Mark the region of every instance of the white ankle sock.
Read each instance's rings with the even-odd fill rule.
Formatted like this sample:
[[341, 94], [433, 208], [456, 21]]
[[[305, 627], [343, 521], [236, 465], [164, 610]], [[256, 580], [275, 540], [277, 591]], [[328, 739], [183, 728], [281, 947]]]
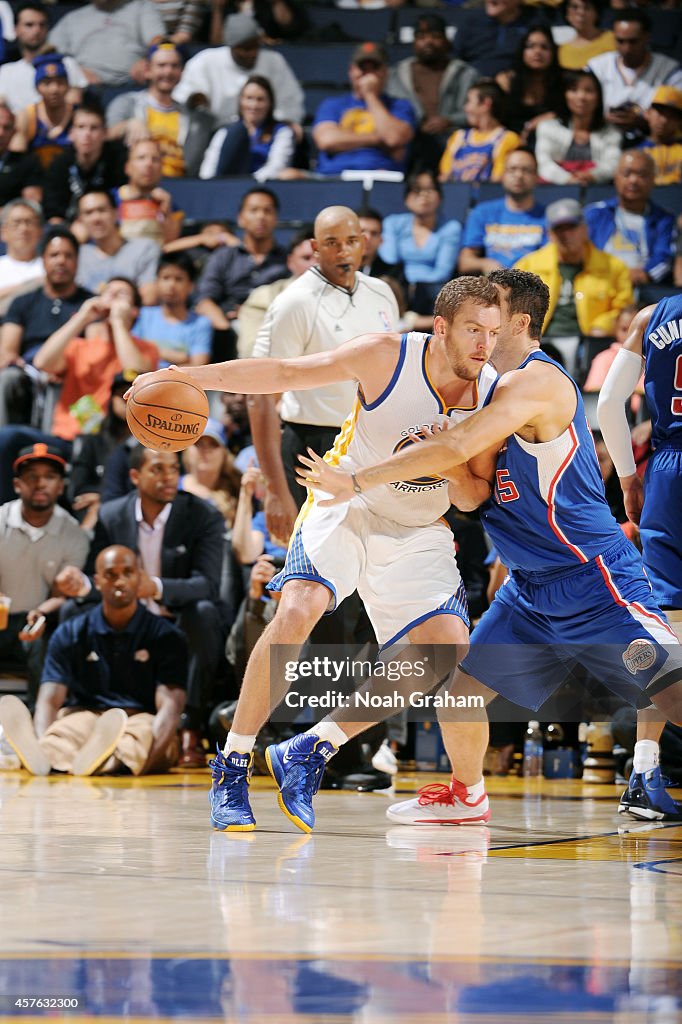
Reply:
[[324, 720], [315, 725], [308, 731], [331, 743], [337, 748], [347, 742], [349, 738], [337, 724], [336, 722], [328, 720]]
[[659, 745], [656, 741], [650, 740], [642, 740], [636, 742], [634, 749], [633, 766], [634, 771], [639, 774], [652, 770], [658, 766], [659, 762]]
[[[484, 780], [482, 779], [474, 785], [467, 787], [467, 799], [475, 801], [482, 797], [485, 793], [485, 787]], [[454, 776], [453, 777], [453, 781], [457, 781]]]
[[243, 735], [230, 731], [227, 738], [223, 751], [224, 756], [228, 756], [232, 751], [236, 751], [240, 753], [247, 754], [251, 753], [255, 744], [256, 739], [256, 735]]

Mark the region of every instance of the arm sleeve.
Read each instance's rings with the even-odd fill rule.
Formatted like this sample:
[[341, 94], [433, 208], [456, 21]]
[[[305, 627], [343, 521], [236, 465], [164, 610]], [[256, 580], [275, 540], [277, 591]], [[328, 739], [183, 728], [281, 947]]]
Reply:
[[649, 258], [645, 266], [646, 271], [654, 282], [659, 283], [670, 275], [675, 249], [674, 244], [675, 222], [672, 215], [666, 214], [659, 217], [658, 222], [647, 232], [650, 249]]
[[224, 246], [217, 249], [209, 258], [200, 277], [197, 288], [197, 302], [203, 299], [210, 299], [220, 305], [226, 299], [225, 288], [225, 279], [230, 256], [229, 248]]
[[170, 608], [177, 607], [203, 599], [218, 601], [225, 543], [225, 523], [221, 515], [214, 509], [207, 505], [197, 516], [196, 540], [193, 546], [190, 576], [186, 578], [162, 577], [163, 595], [163, 603]]
[[212, 326], [210, 321], [205, 316], [198, 316], [196, 320], [191, 325], [189, 333], [189, 347], [188, 349], [190, 357], [196, 355], [210, 355], [212, 346]]
[[220, 155], [223, 143], [227, 134], [227, 127], [220, 127], [213, 135], [202, 160], [199, 171], [199, 177], [202, 179], [210, 179], [216, 177]]
[[276, 99], [276, 106], [273, 114], [277, 120], [286, 121], [291, 121], [301, 124], [304, 118], [304, 94], [301, 86], [290, 67], [281, 55], [274, 53], [270, 56], [278, 58], [276, 65], [272, 69], [272, 82]]
[[562, 147], [560, 139], [562, 125], [557, 121], [541, 121], [537, 127], [535, 152], [538, 163], [538, 174], [544, 181], [554, 184], [565, 184], [569, 182], [571, 175], [557, 162], [565, 156], [565, 151]]
[[263, 182], [269, 179], [278, 177], [280, 171], [289, 166], [293, 156], [295, 144], [293, 130], [288, 126], [284, 126], [277, 131], [272, 141], [265, 164], [253, 174], [254, 178], [259, 182]]
[[72, 641], [70, 623], [66, 622], [59, 626], [49, 641], [41, 675], [41, 683], [57, 683], [72, 688], [75, 681], [71, 653], [74, 648]]
[[472, 209], [466, 218], [461, 243], [462, 247], [484, 250], [485, 246], [485, 211], [478, 206]]
[[136, 262], [135, 273], [132, 275], [138, 286], [146, 284], [155, 280], [158, 262], [161, 252], [160, 248], [155, 242], [150, 239], [144, 239], [145, 246], [140, 248]]
[[625, 403], [631, 396], [637, 386], [642, 370], [641, 355], [622, 348], [617, 354], [610, 368], [600, 392], [597, 409], [599, 425], [606, 445], [619, 477], [623, 478], [634, 474], [636, 469], [629, 427], [626, 414]]
[[400, 252], [399, 231], [401, 220], [406, 215], [394, 214], [386, 217], [382, 226], [382, 242], [379, 251], [380, 256], [386, 263], [395, 264], [403, 258]]
[[106, 113], [106, 120], [109, 127], [113, 126], [121, 122], [133, 118], [135, 110], [135, 94], [129, 93], [124, 93], [114, 98], [107, 108]]

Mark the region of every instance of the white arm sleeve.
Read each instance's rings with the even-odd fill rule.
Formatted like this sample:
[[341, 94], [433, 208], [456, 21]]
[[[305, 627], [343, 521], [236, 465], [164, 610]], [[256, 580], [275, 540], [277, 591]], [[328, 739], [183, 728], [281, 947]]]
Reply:
[[631, 476], [636, 470], [629, 427], [624, 404], [630, 398], [636, 387], [642, 372], [642, 360], [640, 355], [629, 350], [621, 349], [616, 355], [599, 394], [597, 411], [600, 429], [619, 478]]

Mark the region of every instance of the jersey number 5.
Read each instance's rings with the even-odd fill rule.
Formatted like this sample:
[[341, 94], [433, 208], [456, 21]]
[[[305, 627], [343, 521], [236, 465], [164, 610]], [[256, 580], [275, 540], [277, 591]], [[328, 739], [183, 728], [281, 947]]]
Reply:
[[[682, 392], [682, 354], [676, 358], [674, 387], [677, 391]], [[671, 403], [671, 410], [674, 416], [682, 416], [682, 397], [678, 396], [673, 396]]]
[[496, 490], [500, 501], [506, 503], [518, 500], [520, 496], [517, 488], [514, 482], [510, 478], [508, 469], [501, 469], [496, 471]]

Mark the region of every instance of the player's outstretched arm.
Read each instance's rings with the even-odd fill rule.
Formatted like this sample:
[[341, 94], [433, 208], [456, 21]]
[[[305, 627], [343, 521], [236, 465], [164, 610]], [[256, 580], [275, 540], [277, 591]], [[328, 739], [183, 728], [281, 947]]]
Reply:
[[[291, 390], [305, 390], [354, 379], [363, 384], [376, 374], [389, 380], [397, 356], [393, 351], [399, 343], [399, 335], [362, 335], [332, 350], [288, 359], [256, 358], [240, 359], [201, 366], [183, 366], [179, 371], [204, 389], [240, 394], [274, 394]], [[141, 387], [155, 381], [155, 373], [138, 376], [125, 398]]]
[[649, 306], [637, 313], [631, 325], [629, 333], [623, 347], [616, 355], [600, 391], [597, 410], [599, 424], [602, 435], [619, 477], [624, 497], [625, 510], [629, 520], [634, 523], [639, 523], [643, 500], [643, 493], [641, 481], [637, 474], [625, 404], [634, 392], [642, 372], [642, 348], [644, 332], [655, 307]]
[[332, 497], [318, 502], [321, 506], [330, 505], [349, 500], [354, 494], [382, 484], [406, 480], [423, 475], [447, 475], [448, 470], [461, 465], [495, 446], [499, 447], [510, 434], [533, 422], [544, 410], [550, 400], [546, 396], [546, 387], [538, 385], [536, 377], [524, 372], [510, 374], [497, 385], [491, 404], [459, 424], [418, 445], [414, 445], [374, 466], [361, 469], [352, 475], [332, 467], [311, 452], [309, 458], [299, 457], [304, 467], [299, 474], [299, 483], [327, 493]]

